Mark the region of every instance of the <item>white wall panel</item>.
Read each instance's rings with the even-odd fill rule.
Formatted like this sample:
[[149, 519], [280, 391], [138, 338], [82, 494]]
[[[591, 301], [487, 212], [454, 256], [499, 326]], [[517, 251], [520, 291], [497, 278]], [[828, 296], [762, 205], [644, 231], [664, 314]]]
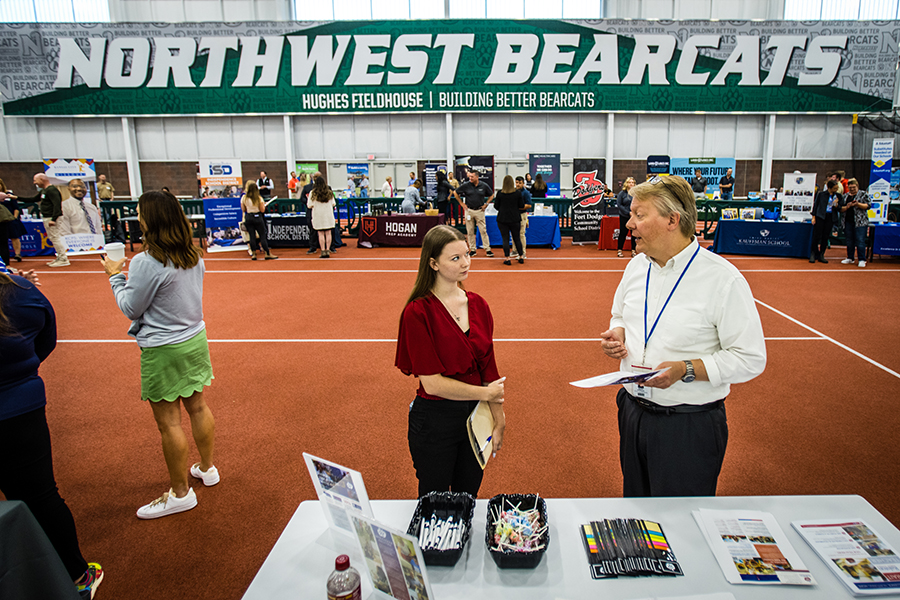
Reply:
[[197, 140], [198, 154], [196, 158], [229, 158], [238, 156], [236, 149], [232, 127], [233, 118], [225, 117], [216, 117], [212, 118], [195, 118], [195, 125]]
[[162, 120], [165, 132], [166, 146], [166, 159], [180, 161], [186, 160], [191, 161], [196, 160], [199, 152], [197, 136], [193, 117], [184, 117], [182, 118], [166, 118]]
[[[849, 115], [825, 115], [825, 128], [827, 135], [824, 144], [826, 149], [825, 153], [827, 158], [847, 159], [851, 158], [853, 153], [852, 148], [852, 133], [853, 129], [852, 120]], [[890, 137], [889, 134], [883, 137]]]
[[185, 9], [185, 3], [180, 0], [153, 0], [150, 5], [153, 21], [158, 22], [172, 22], [170, 23], [183, 22], [186, 20]]
[[322, 117], [314, 116], [294, 116], [292, 120], [293, 122], [294, 153], [297, 160], [309, 160], [319, 158], [325, 157], [324, 142], [324, 138], [322, 128]]
[[578, 158], [607, 157], [607, 150], [606, 146], [607, 138], [607, 114], [581, 114], [579, 118], [577, 126], [578, 148], [577, 153], [571, 158]]
[[268, 116], [262, 117], [264, 134], [264, 153], [258, 157], [262, 159], [275, 160], [283, 160], [285, 157], [285, 150], [284, 127], [283, 117], [279, 116], [275, 117]]
[[390, 158], [397, 159], [409, 159], [428, 158], [422, 151], [422, 142], [421, 121], [418, 115], [391, 115], [389, 118]]
[[323, 117], [322, 123], [324, 135], [324, 157], [337, 160], [354, 158], [354, 151], [352, 141], [348, 125], [349, 123], [348, 119], [344, 117]]
[[197, 22], [212, 21], [217, 19], [221, 19], [222, 12], [219, 0], [191, 0], [184, 3], [184, 20], [190, 22]]
[[730, 115], [706, 115], [705, 120], [703, 148], [703, 156], [716, 157], [734, 157], [736, 149], [736, 127], [737, 117]]
[[497, 157], [511, 157], [520, 154], [513, 150], [511, 142], [511, 133], [515, 128], [515, 116], [508, 114], [490, 113], [481, 115], [480, 122], [481, 139], [484, 150], [483, 154], [493, 155]]
[[117, 160], [111, 157], [124, 155], [124, 143], [121, 132], [121, 122], [114, 119], [92, 118], [78, 118], [72, 120], [72, 124], [75, 146], [75, 157], [93, 158], [95, 160], [102, 161]]
[[27, 118], [3, 118], [6, 137], [6, 148], [8, 152], [8, 160], [40, 160], [42, 156], [37, 131], [37, 119]]
[[547, 117], [543, 114], [516, 114], [514, 118], [514, 124], [511, 130], [511, 157], [525, 157], [528, 153], [547, 152]]
[[738, 159], [759, 159], [763, 156], [764, 150], [765, 129], [767, 120], [767, 116], [757, 115], [743, 115], [736, 117], [737, 125], [737, 132], [735, 140], [736, 145], [733, 156]]
[[73, 158], [77, 157], [75, 138], [72, 125], [72, 120], [67, 118], [58, 119], [40, 119], [37, 123], [38, 144], [46, 158]]
[[563, 114], [547, 114], [547, 152], [560, 154], [562, 158], [573, 158], [580, 155], [579, 142], [580, 135], [578, 118], [578, 114], [561, 113]]
[[[826, 132], [826, 116], [799, 115], [795, 117], [796, 123], [796, 136], [795, 153], [791, 158], [826, 158], [827, 137]], [[780, 158], [777, 147], [775, 148], [775, 156]]]
[[[633, 158], [638, 157], [637, 146], [638, 115], [634, 114], [617, 114], [615, 118], [614, 127], [614, 157], [625, 158]], [[611, 158], [607, 155], [607, 159]]]
[[787, 115], [778, 115], [775, 126], [774, 149], [773, 159], [788, 158], [792, 158], [796, 156], [796, 134], [795, 130], [796, 124], [796, 117]]
[[[453, 118], [453, 143], [454, 153], [458, 155], [481, 154], [481, 146], [480, 123], [477, 115], [463, 114], [456, 114]], [[514, 145], [514, 150], [519, 151]]]
[[262, 117], [251, 117], [234, 117], [231, 124], [234, 136], [234, 146], [236, 158], [248, 160], [257, 160], [265, 157], [265, 131]]
[[[693, 157], [706, 156], [704, 148], [704, 131], [705, 115], [679, 115], [669, 117], [669, 135], [668, 144], [665, 151], [642, 152], [637, 156], [643, 156], [651, 154], [667, 154], [673, 157]], [[644, 121], [652, 115], [641, 115], [639, 119], [642, 126]], [[650, 145], [642, 146], [645, 150], [654, 146]], [[655, 123], [652, 129], [655, 129]]]
[[[674, 149], [689, 146], [702, 145], [702, 131], [693, 133], [692, 136], [686, 136], [680, 127], [670, 135], [670, 120], [668, 115], [641, 114], [637, 116], [637, 122], [633, 134], [636, 138], [635, 153], [632, 158], [644, 158], [649, 155], [668, 154], [672, 156], [682, 156], [681, 152]], [[695, 122], [699, 120], [702, 128], [702, 120], [695, 116], [685, 117]], [[698, 138], [698, 142], [692, 141], [692, 137]], [[616, 119], [618, 125], [619, 115]]]
[[444, 115], [421, 115], [422, 142], [422, 156], [425, 158], [446, 158], [446, 121]]
[[390, 123], [391, 117], [387, 115], [352, 116], [353, 121], [354, 145], [357, 154], [361, 157], [373, 154], [380, 158], [390, 158], [390, 136], [391, 128]]

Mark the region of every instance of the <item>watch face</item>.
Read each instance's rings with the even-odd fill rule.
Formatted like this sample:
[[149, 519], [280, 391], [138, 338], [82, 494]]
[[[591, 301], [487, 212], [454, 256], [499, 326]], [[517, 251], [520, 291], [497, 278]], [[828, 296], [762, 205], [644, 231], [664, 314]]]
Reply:
[[696, 376], [692, 375], [685, 375], [682, 379], [682, 381], [686, 383], [690, 383], [694, 381]]

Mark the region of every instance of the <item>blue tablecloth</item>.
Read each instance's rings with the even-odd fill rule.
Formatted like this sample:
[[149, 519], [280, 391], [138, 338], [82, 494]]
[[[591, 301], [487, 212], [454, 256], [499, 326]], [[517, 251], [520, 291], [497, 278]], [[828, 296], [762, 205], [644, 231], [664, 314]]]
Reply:
[[[42, 221], [35, 221], [23, 220], [22, 222], [27, 232], [20, 237], [22, 256], [55, 255], [51, 242], [48, 238]], [[12, 256], [12, 247], [10, 241], [10, 251]]]
[[743, 254], [769, 256], [808, 258], [811, 250], [813, 226], [809, 223], [763, 221], [719, 220], [716, 227], [713, 251], [722, 254]]
[[[526, 246], [535, 246], [549, 245], [554, 249], [559, 249], [561, 245], [561, 235], [558, 215], [544, 216], [529, 215], [529, 226], [526, 230]], [[488, 235], [491, 246], [502, 247], [502, 240], [496, 220], [496, 215], [486, 215], [486, 223]], [[480, 233], [476, 230], [476, 243], [479, 248], [482, 244]], [[515, 246], [510, 241], [513, 251]]]
[[900, 223], [877, 224], [874, 228], [873, 254], [888, 255], [900, 255]]

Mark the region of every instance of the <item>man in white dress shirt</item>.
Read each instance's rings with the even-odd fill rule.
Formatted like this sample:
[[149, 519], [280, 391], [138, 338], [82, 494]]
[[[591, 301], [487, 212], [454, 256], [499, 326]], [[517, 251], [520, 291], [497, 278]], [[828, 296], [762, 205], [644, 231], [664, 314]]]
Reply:
[[700, 246], [695, 237], [697, 210], [692, 187], [680, 176], [656, 177], [632, 189], [632, 215], [627, 224], [639, 255], [629, 262], [615, 295], [609, 330], [601, 333], [603, 353], [620, 361], [620, 370], [640, 373], [669, 368], [640, 386], [630, 383], [617, 393], [621, 461], [624, 497], [715, 495], [728, 437], [724, 401], [733, 383], [747, 382], [763, 372], [766, 362], [766, 349], [760, 320], [748, 282], [732, 264]]

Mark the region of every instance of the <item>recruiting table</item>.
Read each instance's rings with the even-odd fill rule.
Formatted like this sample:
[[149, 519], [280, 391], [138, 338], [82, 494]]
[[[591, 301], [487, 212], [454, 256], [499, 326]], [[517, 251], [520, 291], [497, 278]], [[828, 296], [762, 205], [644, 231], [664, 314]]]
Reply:
[[900, 223], [887, 223], [874, 226], [874, 231], [872, 253], [874, 255], [900, 255]]
[[265, 214], [268, 242], [269, 246], [274, 248], [287, 247], [310, 247], [310, 231], [305, 213]]
[[[620, 226], [620, 218], [617, 216], [603, 216], [601, 219], [601, 225], [599, 241], [599, 250], [616, 250], [618, 247], [618, 234]], [[632, 249], [632, 239], [629, 231], [624, 244], [624, 250], [629, 251]]]
[[433, 216], [417, 213], [410, 214], [396, 213], [391, 215], [361, 216], [357, 247], [394, 246], [421, 246], [425, 235], [430, 229], [439, 224], [444, 224], [445, 218], [444, 214]]
[[[561, 235], [558, 215], [528, 215], [529, 225], [526, 231], [526, 246], [549, 246], [554, 249], [559, 249], [561, 245]], [[502, 247], [502, 238], [496, 220], [496, 215], [486, 215], [485, 219], [489, 239], [492, 247]], [[480, 233], [476, 228], [476, 241], [478, 248], [482, 245]], [[515, 250], [515, 245], [511, 242], [511, 251]]]
[[808, 258], [811, 250], [813, 226], [807, 222], [747, 221], [742, 220], [718, 220], [712, 251], [721, 254], [740, 254], [804, 258]]
[[[40, 220], [32, 220], [22, 219], [22, 223], [26, 231], [20, 238], [22, 256], [42, 256], [55, 254], [52, 244], [47, 236], [43, 222]], [[14, 253], [10, 241], [11, 257]]]
[[[813, 519], [863, 519], [894, 548], [900, 548], [900, 532], [861, 496], [767, 496], [735, 497], [547, 499], [550, 540], [546, 554], [535, 569], [499, 569], [485, 550], [486, 500], [477, 500], [471, 538], [460, 561], [453, 567], [426, 567], [434, 597], [438, 600], [495, 600], [509, 598], [520, 600], [592, 598], [629, 599], [729, 592], [739, 600], [786, 600], [801, 597], [808, 600], [851, 598], [851, 594], [791, 526], [791, 521]], [[813, 587], [734, 585], [727, 582], [690, 511], [702, 508], [721, 510], [758, 510], [772, 513], [818, 584]], [[338, 554], [348, 554], [352, 564], [363, 573], [363, 599], [373, 591], [355, 540], [328, 529], [319, 501], [307, 501], [300, 504], [243, 597], [247, 600], [293, 600], [299, 596], [324, 597], [325, 583]], [[579, 532], [579, 525], [606, 518], [641, 518], [659, 522], [685, 574], [681, 577], [650, 577], [592, 580]], [[416, 507], [416, 500], [379, 500], [371, 502], [375, 518], [388, 527], [405, 531]]]

